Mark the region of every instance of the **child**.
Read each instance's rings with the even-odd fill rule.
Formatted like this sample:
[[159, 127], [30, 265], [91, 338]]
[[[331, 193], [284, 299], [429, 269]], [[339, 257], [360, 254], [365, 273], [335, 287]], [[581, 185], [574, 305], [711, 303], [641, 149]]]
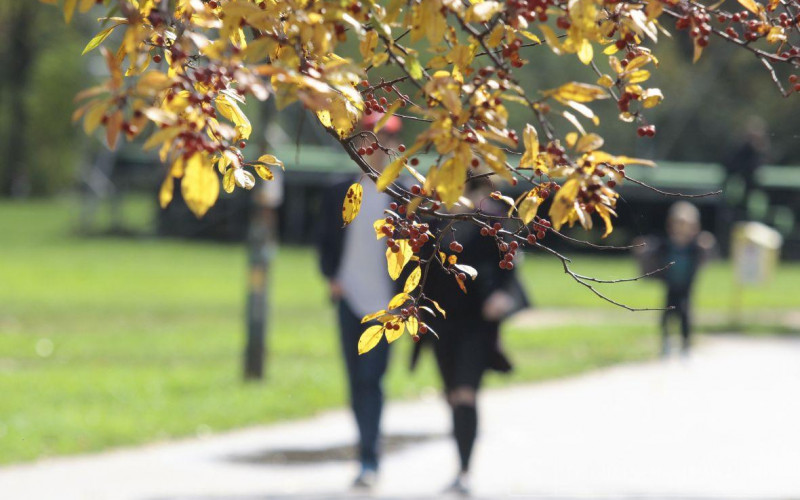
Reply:
[[664, 281], [667, 289], [665, 309], [662, 318], [662, 355], [666, 357], [669, 353], [669, 321], [672, 316], [677, 316], [680, 321], [683, 354], [688, 355], [690, 346], [691, 326], [690, 301], [692, 287], [699, 269], [715, 244], [715, 238], [709, 233], [701, 230], [699, 209], [687, 201], [679, 201], [671, 206], [668, 213], [666, 228], [666, 238], [655, 238], [638, 252], [640, 259], [644, 264], [646, 272], [668, 266], [664, 271], [658, 273], [658, 277]]

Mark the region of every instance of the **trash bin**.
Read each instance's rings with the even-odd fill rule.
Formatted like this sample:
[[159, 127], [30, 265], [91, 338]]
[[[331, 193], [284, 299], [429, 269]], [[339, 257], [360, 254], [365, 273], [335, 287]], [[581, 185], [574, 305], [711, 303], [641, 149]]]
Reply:
[[738, 284], [759, 284], [770, 280], [778, 263], [780, 251], [783, 242], [783, 238], [778, 231], [764, 224], [757, 222], [739, 222], [734, 225], [731, 238], [732, 252], [735, 278]]

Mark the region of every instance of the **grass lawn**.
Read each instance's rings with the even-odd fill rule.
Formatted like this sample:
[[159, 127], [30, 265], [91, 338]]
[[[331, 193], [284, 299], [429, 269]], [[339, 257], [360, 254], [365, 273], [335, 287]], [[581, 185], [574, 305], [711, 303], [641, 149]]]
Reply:
[[[0, 203], [0, 385], [0, 464], [52, 455], [90, 451], [303, 416], [343, 404], [345, 394], [333, 314], [310, 249], [282, 247], [272, 268], [268, 379], [262, 383], [242, 384], [240, 373], [244, 332], [245, 252], [241, 246], [146, 239], [101, 239], [70, 236], [78, 206], [68, 199], [25, 203]], [[490, 384], [557, 377], [622, 361], [652, 357], [657, 347], [654, 326], [581, 323], [567, 326], [507, 330], [506, 342], [519, 368], [510, 378], [491, 377]], [[554, 261], [535, 255], [526, 261], [524, 274], [539, 306], [607, 308], [587, 291], [569, 282]], [[391, 397], [409, 397], [439, 387], [430, 356], [417, 372], [409, 375], [406, 361], [411, 342], [405, 340], [395, 349], [388, 384]], [[772, 287], [746, 293], [744, 302], [750, 307], [797, 308], [799, 298], [791, 293], [800, 276], [800, 266], [785, 266]], [[722, 264], [710, 267], [699, 287], [699, 306], [721, 309], [728, 305], [730, 274]], [[634, 305], [658, 305], [661, 293], [653, 282], [611, 287], [609, 293]], [[576, 269], [614, 277], [635, 273], [633, 266], [621, 259], [580, 258]], [[140, 201], [133, 209], [136, 221], [144, 224], [149, 216], [148, 206]]]

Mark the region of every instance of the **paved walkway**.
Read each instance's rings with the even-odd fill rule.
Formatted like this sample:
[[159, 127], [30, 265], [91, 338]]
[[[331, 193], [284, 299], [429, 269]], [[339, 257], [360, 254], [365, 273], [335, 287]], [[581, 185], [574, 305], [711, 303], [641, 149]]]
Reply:
[[[481, 434], [475, 458], [474, 496], [481, 498], [510, 497], [544, 499], [599, 498], [800, 499], [800, 341], [792, 339], [715, 338], [706, 340], [691, 359], [620, 366], [569, 379], [485, 392], [481, 401]], [[332, 461], [355, 436], [348, 413], [339, 411], [302, 421], [250, 429], [210, 437], [85, 456], [54, 459], [0, 469], [0, 498], [7, 500], [70, 499], [201, 500], [291, 500], [353, 497], [346, 489], [356, 470], [352, 461]], [[398, 446], [385, 457], [377, 498], [436, 498], [456, 468], [454, 447], [447, 437], [448, 415], [437, 398], [390, 405], [384, 428]], [[296, 458], [307, 463], [290, 464]]]

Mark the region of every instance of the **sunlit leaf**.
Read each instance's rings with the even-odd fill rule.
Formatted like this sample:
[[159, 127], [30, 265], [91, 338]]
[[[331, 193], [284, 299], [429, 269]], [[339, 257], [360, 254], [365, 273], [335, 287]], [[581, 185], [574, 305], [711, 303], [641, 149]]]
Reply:
[[344, 225], [348, 225], [353, 221], [360, 211], [363, 195], [363, 188], [360, 183], [353, 183], [348, 189], [343, 203], [342, 212], [342, 218]]
[[383, 336], [385, 329], [384, 325], [374, 325], [367, 328], [360, 337], [358, 343], [358, 351], [359, 355], [365, 354], [377, 346]]
[[209, 159], [201, 153], [196, 153], [185, 162], [184, 172], [181, 182], [181, 193], [188, 207], [198, 217], [202, 217], [216, 201], [219, 195], [220, 184], [219, 179]]
[[392, 280], [396, 280], [400, 275], [404, 267], [410, 260], [413, 254], [409, 242], [405, 239], [395, 240], [400, 249], [398, 252], [393, 252], [391, 248], [387, 248], [386, 253], [388, 272]]
[[405, 293], [409, 293], [415, 289], [419, 284], [422, 274], [421, 267], [418, 266], [410, 273], [404, 285], [403, 290]]

